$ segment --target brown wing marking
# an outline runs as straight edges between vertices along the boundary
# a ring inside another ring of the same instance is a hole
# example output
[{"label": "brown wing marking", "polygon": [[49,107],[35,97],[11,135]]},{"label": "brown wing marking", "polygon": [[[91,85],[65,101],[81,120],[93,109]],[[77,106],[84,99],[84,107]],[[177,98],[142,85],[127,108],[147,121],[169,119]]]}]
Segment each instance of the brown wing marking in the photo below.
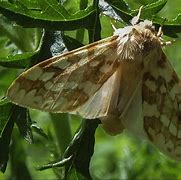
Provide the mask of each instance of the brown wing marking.
[{"label": "brown wing marking", "polygon": [[142,95],[144,118],[144,127],[149,139],[155,144],[158,148],[169,156],[177,160],[181,160],[181,118],[180,114],[181,110],[181,87],[179,79],[176,73],[164,54],[164,52],[160,59],[152,61],[152,65],[149,69],[149,71],[145,72],[143,78]]}]

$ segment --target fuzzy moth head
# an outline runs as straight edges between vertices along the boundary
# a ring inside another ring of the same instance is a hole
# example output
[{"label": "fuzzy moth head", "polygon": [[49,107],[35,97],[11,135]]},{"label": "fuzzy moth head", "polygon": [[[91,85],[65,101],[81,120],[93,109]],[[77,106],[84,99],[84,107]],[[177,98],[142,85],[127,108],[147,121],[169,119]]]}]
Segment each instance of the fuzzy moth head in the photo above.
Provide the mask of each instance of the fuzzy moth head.
[{"label": "fuzzy moth head", "polygon": [[153,49],[158,49],[158,45],[159,47],[161,44],[160,38],[155,30],[154,26],[153,26],[151,21],[147,20],[144,21],[139,23],[135,25],[131,25],[123,28],[117,29],[115,30],[114,35],[118,36],[119,42],[118,49],[118,53],[120,57],[120,60],[129,59],[133,60],[134,59],[138,59],[137,55],[138,56],[147,56],[145,55],[149,54],[150,50],[153,51]]}]

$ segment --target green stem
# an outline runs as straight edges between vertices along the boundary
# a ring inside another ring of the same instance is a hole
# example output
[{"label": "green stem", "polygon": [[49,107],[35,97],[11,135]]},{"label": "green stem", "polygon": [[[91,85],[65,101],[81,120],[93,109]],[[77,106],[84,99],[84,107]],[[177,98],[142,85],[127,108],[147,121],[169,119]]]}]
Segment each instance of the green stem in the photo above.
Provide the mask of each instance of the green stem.
[{"label": "green stem", "polygon": [[71,132],[69,121],[69,117],[67,113],[56,114],[50,113],[51,118],[54,128],[58,143],[59,147],[60,150],[62,154],[63,154],[70,142],[72,137]]}]

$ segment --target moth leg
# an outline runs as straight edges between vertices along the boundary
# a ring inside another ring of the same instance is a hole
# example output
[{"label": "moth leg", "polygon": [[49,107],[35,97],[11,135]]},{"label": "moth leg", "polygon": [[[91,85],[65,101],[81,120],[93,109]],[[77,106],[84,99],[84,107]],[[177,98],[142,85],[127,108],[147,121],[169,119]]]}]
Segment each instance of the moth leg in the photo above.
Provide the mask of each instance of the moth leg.
[{"label": "moth leg", "polygon": [[165,46],[173,44],[173,42],[176,42],[173,40],[171,41],[165,41],[167,42],[162,41],[161,44],[163,46]]}]

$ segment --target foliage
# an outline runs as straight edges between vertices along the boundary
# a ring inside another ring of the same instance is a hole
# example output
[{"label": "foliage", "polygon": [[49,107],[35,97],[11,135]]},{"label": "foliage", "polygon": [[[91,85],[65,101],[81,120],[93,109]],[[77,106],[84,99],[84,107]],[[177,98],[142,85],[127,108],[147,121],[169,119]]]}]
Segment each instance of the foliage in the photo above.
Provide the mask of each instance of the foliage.
[{"label": "foliage", "polygon": [[[62,179],[66,177],[69,179],[92,179],[102,179],[103,176],[106,179],[181,179],[179,171],[181,164],[168,159],[161,154],[151,145],[127,132],[115,137],[111,137],[105,134],[101,128],[97,128],[99,120],[88,121],[76,116],[72,116],[65,114],[50,114],[26,109],[15,105],[3,98],[0,102],[0,170],[7,173],[0,175],[0,179],[40,179],[45,176],[48,179]],[[0,5],[0,85],[0,97],[5,96],[5,92],[10,84],[24,68],[28,68],[37,63],[50,57],[95,41],[112,34],[111,21],[118,27],[122,27],[129,23],[130,19],[137,13],[140,6],[144,5],[143,10],[141,15],[141,19],[149,19],[153,21],[156,27],[163,26],[163,31],[166,36],[166,40],[170,37],[178,37],[181,30],[181,20],[180,16],[181,8],[176,5],[180,2],[176,0],[170,5],[171,1],[163,0],[143,0],[139,1],[123,0],[106,0],[106,2],[95,0],[66,0],[62,1],[50,0],[17,1],[13,0],[9,1],[1,0]],[[176,68],[177,72],[181,74],[181,67],[177,61],[181,56],[178,52],[179,39],[175,44],[166,48],[166,52],[169,58],[173,59],[172,55],[175,55],[176,61],[172,62]],[[96,137],[96,143],[94,149],[94,134]],[[40,170],[45,171],[35,171],[35,167]],[[23,137],[28,143],[22,141]],[[48,168],[54,167],[53,171]],[[175,13],[175,17],[171,15]]]}]

